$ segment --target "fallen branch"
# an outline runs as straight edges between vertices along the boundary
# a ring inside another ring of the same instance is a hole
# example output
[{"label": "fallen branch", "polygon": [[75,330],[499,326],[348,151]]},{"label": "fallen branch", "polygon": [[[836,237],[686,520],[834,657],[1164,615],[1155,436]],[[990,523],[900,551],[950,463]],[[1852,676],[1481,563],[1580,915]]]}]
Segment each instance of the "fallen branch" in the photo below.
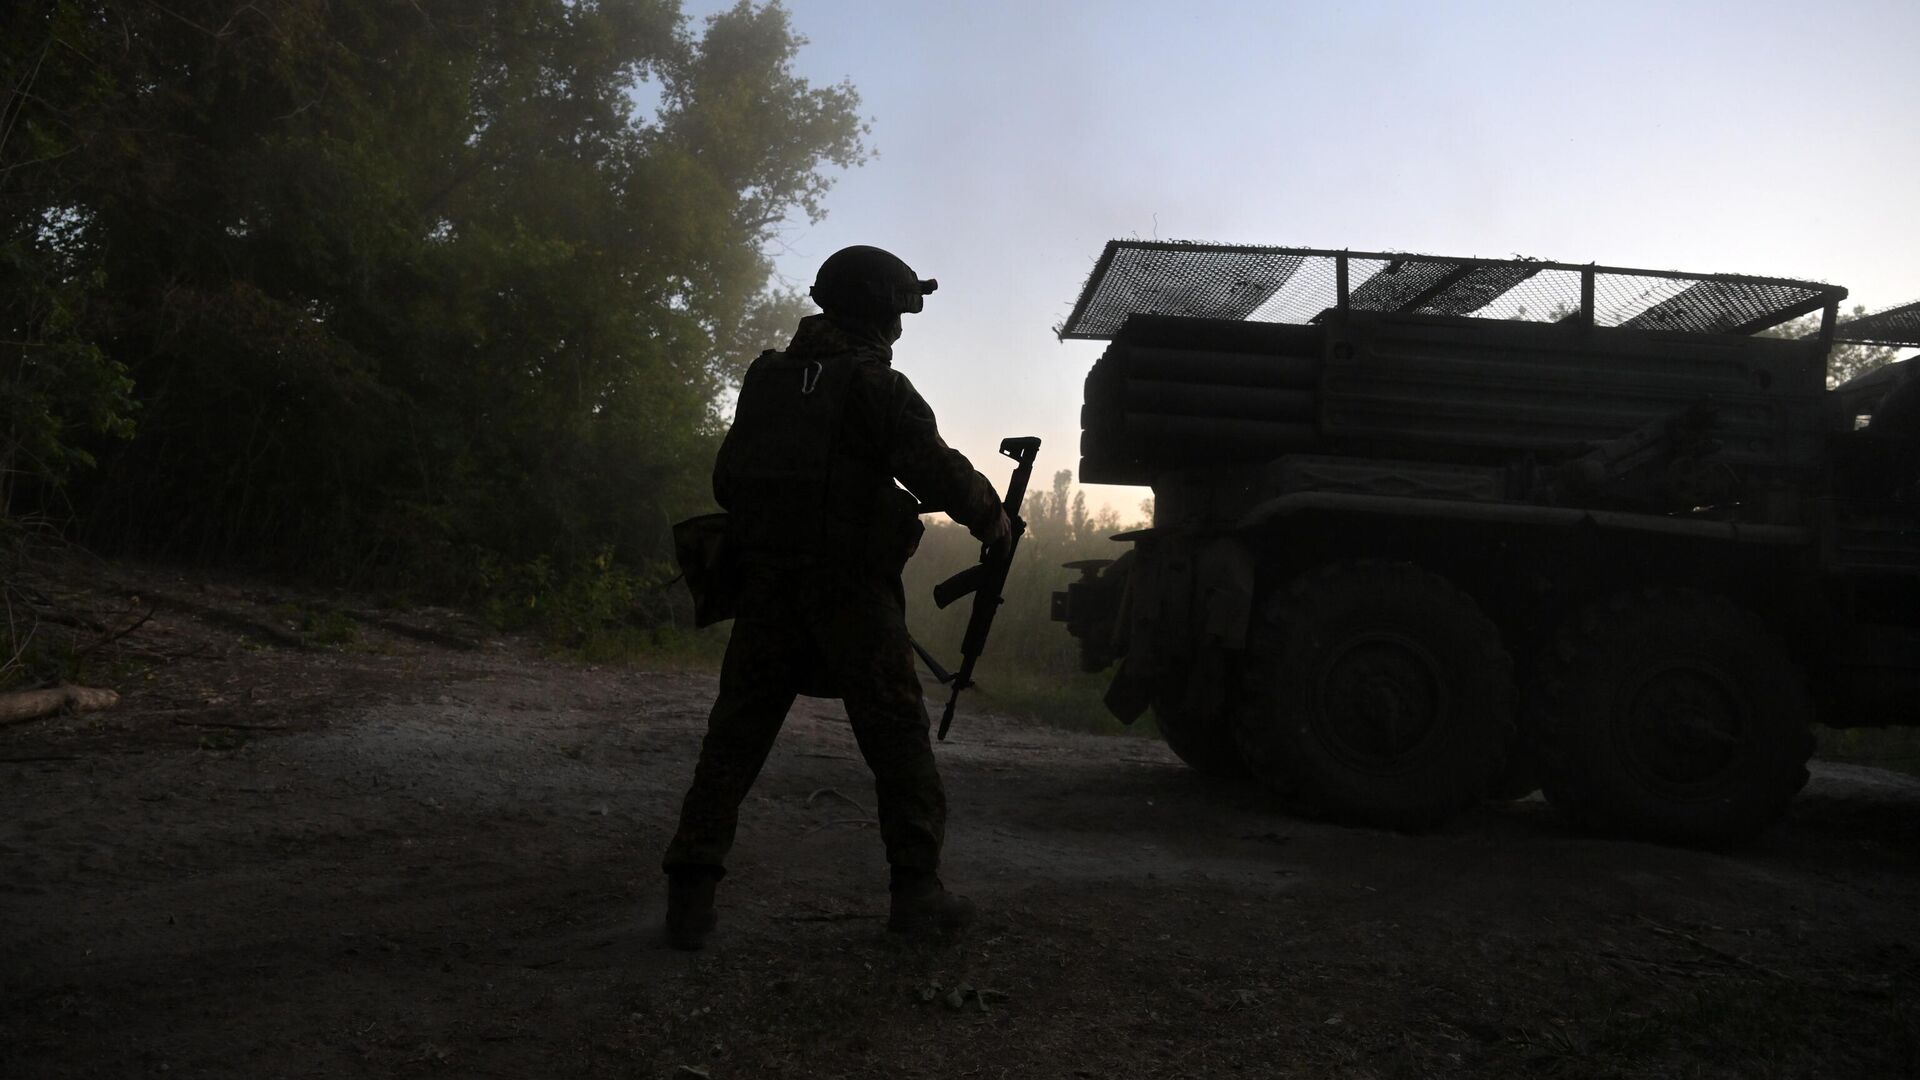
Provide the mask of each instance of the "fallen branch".
[{"label": "fallen branch", "polygon": [[234,730],[267,731],[286,730],[286,725],[274,724],[257,724],[211,720],[198,720],[181,717],[172,719],[172,723],[183,726]]},{"label": "fallen branch", "polygon": [[805,799],[805,805],[810,807],[821,797],[830,795],[839,799],[858,810],[864,814],[871,814],[871,812],[859,802],[831,787],[816,789]]},{"label": "fallen branch", "polygon": [[151,619],[156,609],[150,606],[145,613],[132,623],[124,628],[110,633],[79,650],[75,654],[76,658],[85,656],[103,646],[118,640],[128,635]]},{"label": "fallen branch", "polygon": [[808,829],[804,835],[811,835],[827,828],[839,826],[874,827],[876,823],[872,820],[861,818],[846,818],[831,820],[820,824]]},{"label": "fallen branch", "polygon": [[203,641],[190,650],[172,652],[148,648],[137,645],[122,645],[119,651],[122,655],[158,661],[171,661],[191,659],[210,654],[215,659],[226,659],[225,651],[213,653],[214,643],[207,641]]},{"label": "fallen branch", "polygon": [[52,689],[16,692],[0,695],[0,726],[27,722],[67,711],[78,712],[109,708],[119,701],[119,695],[111,690],[72,686],[60,686]]}]

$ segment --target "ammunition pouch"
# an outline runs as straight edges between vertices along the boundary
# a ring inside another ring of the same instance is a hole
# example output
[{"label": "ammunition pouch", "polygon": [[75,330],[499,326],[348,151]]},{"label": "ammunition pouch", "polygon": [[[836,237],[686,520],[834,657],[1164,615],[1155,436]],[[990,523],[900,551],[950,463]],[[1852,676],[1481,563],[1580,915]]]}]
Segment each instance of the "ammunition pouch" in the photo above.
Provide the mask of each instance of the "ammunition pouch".
[{"label": "ammunition pouch", "polygon": [[889,576],[899,576],[917,549],[925,531],[925,524],[920,520],[918,500],[905,490],[889,483],[887,489],[877,498],[872,517],[873,534],[868,547],[873,565]]},{"label": "ammunition pouch", "polygon": [[688,519],[673,525],[675,553],[685,581],[694,601],[696,627],[703,627],[733,618],[737,615],[739,585],[737,568],[728,536],[729,514],[713,513]]}]

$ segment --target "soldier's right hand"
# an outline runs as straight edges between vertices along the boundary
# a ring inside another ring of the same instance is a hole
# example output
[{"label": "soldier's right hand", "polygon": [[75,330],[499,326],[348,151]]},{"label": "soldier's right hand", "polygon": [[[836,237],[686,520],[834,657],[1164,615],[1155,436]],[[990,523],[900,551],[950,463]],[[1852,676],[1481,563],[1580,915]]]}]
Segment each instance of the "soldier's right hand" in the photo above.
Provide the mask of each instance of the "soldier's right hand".
[{"label": "soldier's right hand", "polygon": [[986,528],[973,533],[994,555],[1003,552],[1011,541],[1012,535],[1011,523],[1003,506],[997,510],[997,518]]}]

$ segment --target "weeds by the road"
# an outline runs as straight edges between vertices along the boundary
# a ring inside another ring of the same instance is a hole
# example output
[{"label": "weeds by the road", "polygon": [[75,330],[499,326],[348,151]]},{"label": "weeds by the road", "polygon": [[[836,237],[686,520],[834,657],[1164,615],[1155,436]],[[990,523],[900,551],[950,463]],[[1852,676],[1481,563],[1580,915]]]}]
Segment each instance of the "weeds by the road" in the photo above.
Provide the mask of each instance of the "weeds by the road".
[{"label": "weeds by the road", "polygon": [[1872,728],[1838,729],[1819,727],[1816,731],[1818,742],[1817,756],[1823,759],[1882,767],[1920,776],[1920,728]]}]

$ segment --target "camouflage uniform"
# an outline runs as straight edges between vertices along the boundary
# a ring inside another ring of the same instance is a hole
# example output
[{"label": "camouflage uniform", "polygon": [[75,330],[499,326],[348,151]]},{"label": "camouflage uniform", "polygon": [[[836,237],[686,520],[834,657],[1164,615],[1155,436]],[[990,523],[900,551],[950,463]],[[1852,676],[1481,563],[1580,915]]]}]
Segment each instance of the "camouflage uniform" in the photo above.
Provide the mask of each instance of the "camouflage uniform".
[{"label": "camouflage uniform", "polygon": [[[892,486],[895,477],[928,509],[943,510],[980,535],[998,520],[1000,503],[991,484],[940,438],[932,411],[905,377],[891,368],[891,337],[882,326],[821,315],[803,320],[786,352],[763,355],[743,385],[740,410],[715,465],[715,497],[738,524],[735,543],[741,600],[698,765],[663,865],[669,873],[705,871],[718,877],[734,838],[739,807],[756,778],[796,695],[841,697],[858,744],[875,778],[877,808],[889,862],[899,873],[936,871],[944,832],[945,798],[929,742],[929,723],[907,633],[899,572],[920,532],[911,499]],[[808,507],[768,512],[787,484],[757,489],[750,481],[755,444],[769,426],[759,421],[764,371],[777,363],[804,379],[825,380],[845,397],[835,427],[834,470],[868,471],[886,487],[834,522],[804,522]]]}]

